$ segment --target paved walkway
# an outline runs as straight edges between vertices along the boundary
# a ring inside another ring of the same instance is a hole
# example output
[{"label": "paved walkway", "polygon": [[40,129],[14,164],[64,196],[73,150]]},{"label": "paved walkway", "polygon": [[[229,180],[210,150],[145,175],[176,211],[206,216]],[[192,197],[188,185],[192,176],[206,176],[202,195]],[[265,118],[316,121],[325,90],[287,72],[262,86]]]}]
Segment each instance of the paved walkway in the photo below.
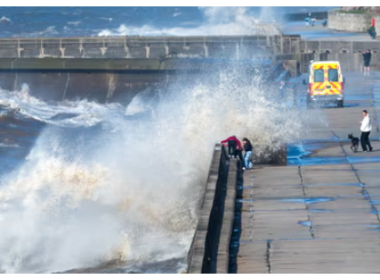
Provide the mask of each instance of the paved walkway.
[{"label": "paved walkway", "polygon": [[303,40],[310,41],[361,41],[366,42],[379,41],[380,38],[372,39],[367,32],[359,33],[347,32],[330,30],[328,27],[322,27],[322,21],[317,21],[314,27],[309,26],[305,26],[305,22],[291,22],[284,25],[283,30],[284,34],[289,35],[295,34],[300,35]]},{"label": "paved walkway", "polygon": [[330,127],[313,127],[312,141],[305,141],[303,147],[313,153],[305,158],[295,156],[290,160],[291,166],[281,167],[261,167],[245,172],[241,219],[241,234],[237,259],[237,273],[380,273],[380,268],[380,142],[374,141],[378,137],[377,133],[372,132],[374,153],[352,153],[349,148],[350,144],[347,140],[347,134],[353,132],[358,136],[358,128],[362,110],[367,109],[373,118],[373,130],[378,131],[377,115],[379,111],[380,91],[380,73],[376,73],[371,77],[363,77],[358,73],[347,75],[346,107],[341,109],[325,109]]}]

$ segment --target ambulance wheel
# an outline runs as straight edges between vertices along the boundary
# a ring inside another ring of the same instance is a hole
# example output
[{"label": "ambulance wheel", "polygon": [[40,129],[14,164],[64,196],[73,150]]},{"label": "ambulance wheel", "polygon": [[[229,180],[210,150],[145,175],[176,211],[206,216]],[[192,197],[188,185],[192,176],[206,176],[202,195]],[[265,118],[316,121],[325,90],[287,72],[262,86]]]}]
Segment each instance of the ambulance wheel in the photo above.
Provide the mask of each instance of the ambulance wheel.
[{"label": "ambulance wheel", "polygon": [[344,101],[343,100],[339,100],[337,104],[338,109],[339,108],[343,108],[344,106]]}]

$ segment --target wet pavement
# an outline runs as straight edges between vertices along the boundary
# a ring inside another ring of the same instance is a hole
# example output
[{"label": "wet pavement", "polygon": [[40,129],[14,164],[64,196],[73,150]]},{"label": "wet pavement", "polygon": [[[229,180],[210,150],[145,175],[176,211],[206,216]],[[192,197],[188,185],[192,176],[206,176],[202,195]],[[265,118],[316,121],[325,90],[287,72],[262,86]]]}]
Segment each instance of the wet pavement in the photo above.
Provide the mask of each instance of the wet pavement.
[{"label": "wet pavement", "polygon": [[[369,77],[364,77],[359,73],[347,73],[346,103],[344,108],[329,108],[324,110],[328,120],[329,126],[311,127],[311,136],[300,143],[288,145],[288,167],[256,166],[253,170],[245,171],[243,185],[236,204],[234,236],[231,241],[231,258],[237,265],[229,272],[246,273],[380,273],[380,146],[377,116],[379,112],[380,96],[380,73],[376,72]],[[347,137],[350,132],[356,137],[360,136],[359,127],[361,119],[361,112],[364,108],[368,110],[373,120],[371,138],[374,151],[367,153],[361,152],[361,147],[357,153],[352,152],[350,148],[351,144]]]}]

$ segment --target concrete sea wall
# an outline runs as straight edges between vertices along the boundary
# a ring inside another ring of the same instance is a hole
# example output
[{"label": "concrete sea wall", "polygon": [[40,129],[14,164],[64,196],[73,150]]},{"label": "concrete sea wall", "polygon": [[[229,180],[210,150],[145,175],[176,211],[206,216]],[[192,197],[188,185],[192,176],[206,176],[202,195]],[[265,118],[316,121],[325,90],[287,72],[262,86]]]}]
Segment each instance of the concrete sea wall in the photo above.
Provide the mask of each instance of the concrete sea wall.
[{"label": "concrete sea wall", "polygon": [[[338,10],[331,10],[328,14],[328,27],[333,30],[341,31],[356,32],[367,32],[371,25],[371,21],[372,15],[368,13],[356,13],[342,12]],[[376,24],[375,25],[377,34],[380,34],[380,16],[375,16]]]},{"label": "concrete sea wall", "polygon": [[[81,58],[75,59],[53,58],[0,58],[0,89],[14,91],[22,90],[23,84],[28,84],[32,95],[46,101],[59,101],[67,99],[84,98],[102,103],[109,102],[119,102],[126,105],[138,93],[148,88],[157,89],[163,89],[175,79],[181,78],[192,79],[193,74],[207,73],[209,75],[208,82],[213,83],[218,83],[218,71],[229,66],[231,60],[215,59],[184,59],[178,58],[156,59],[127,59]],[[249,60],[248,62],[234,63],[234,68],[238,68],[242,71],[249,71],[253,66],[262,67],[271,67],[271,60]]]},{"label": "concrete sea wall", "polygon": [[334,30],[354,32],[366,32],[371,25],[371,17],[366,14],[361,14],[341,12],[338,10],[334,10],[329,12],[328,17],[328,27]]},{"label": "concrete sea wall", "polygon": [[31,94],[43,100],[60,101],[67,99],[73,99],[78,97],[102,103],[116,101],[125,104],[129,103],[135,95],[149,86],[162,86],[176,68],[172,62],[155,60],[123,59],[116,60],[102,59],[29,59],[18,59],[4,58],[0,60],[0,88],[4,90],[13,91],[21,90],[23,84],[27,84],[30,88]]},{"label": "concrete sea wall", "polygon": [[277,55],[275,59],[279,61],[284,60],[297,60],[300,64],[300,71],[304,73],[307,72],[308,65],[310,60],[321,61],[332,60],[336,60],[340,62],[343,71],[361,71],[363,62],[362,53],[365,50],[370,49],[372,53],[371,66],[372,70],[380,71],[380,60],[379,62],[380,45],[378,41],[373,40],[365,42],[357,41],[300,41],[298,48],[299,48],[300,52],[291,54]]},{"label": "concrete sea wall", "polygon": [[226,152],[223,146],[217,144],[214,148],[208,179],[202,203],[201,204],[198,224],[188,256],[188,273],[194,274],[205,273],[228,273],[230,237],[231,238],[233,223],[238,171],[240,164],[239,160],[233,159],[228,160]]}]

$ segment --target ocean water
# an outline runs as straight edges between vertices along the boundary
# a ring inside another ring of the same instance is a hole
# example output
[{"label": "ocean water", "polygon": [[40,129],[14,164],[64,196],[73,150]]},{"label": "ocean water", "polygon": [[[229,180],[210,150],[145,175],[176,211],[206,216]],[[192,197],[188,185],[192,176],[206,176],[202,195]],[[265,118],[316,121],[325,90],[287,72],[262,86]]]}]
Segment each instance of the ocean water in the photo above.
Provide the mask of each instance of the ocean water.
[{"label": "ocean water", "polygon": [[289,13],[323,11],[334,7],[244,7],[113,7],[0,7],[0,37],[63,37],[86,36],[133,35],[229,35],[253,34],[254,30],[253,26],[258,23],[270,23],[274,22],[283,23],[284,14]]},{"label": "ocean water", "polygon": [[[252,139],[256,153],[266,153],[267,143],[280,139],[286,142],[296,142],[306,134],[311,124],[325,122],[321,110],[307,111],[306,107],[288,108],[278,98],[276,90],[266,88],[262,83],[262,74],[257,67],[242,73],[231,59],[230,65],[215,72],[208,70],[189,79],[186,75],[178,75],[164,88],[153,87],[148,89],[153,95],[145,91],[139,92],[129,104],[110,103],[101,104],[81,98],[56,102],[44,99],[26,84],[18,91],[10,92],[0,88],[0,273],[47,273],[71,271],[90,272],[107,272],[178,273],[186,271],[187,256],[198,219],[197,211],[207,178],[213,145],[231,134]],[[238,9],[231,15],[229,10],[186,8],[9,8],[1,8],[0,16],[8,18],[2,20],[1,36],[74,36],[81,35],[96,36],[105,31],[115,32],[130,20],[137,29],[142,23],[157,30],[170,29],[168,19],[178,21],[178,26],[191,26],[187,22],[196,19],[202,21],[196,26],[241,26],[250,10]],[[220,13],[234,22],[219,19]],[[73,26],[72,32],[64,27]],[[236,25],[235,18],[242,20]]]}]

